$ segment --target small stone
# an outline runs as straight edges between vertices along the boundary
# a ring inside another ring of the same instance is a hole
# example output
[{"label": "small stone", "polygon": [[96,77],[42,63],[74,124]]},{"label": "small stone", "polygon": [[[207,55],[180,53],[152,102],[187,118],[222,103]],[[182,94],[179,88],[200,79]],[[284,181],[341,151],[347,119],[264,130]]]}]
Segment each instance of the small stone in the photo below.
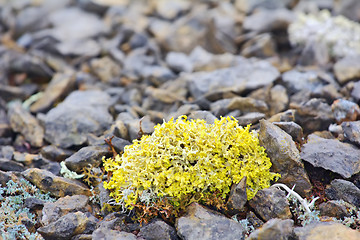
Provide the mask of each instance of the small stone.
[{"label": "small stone", "polygon": [[177,231],[177,233],[181,239],[216,240],[220,239],[227,240],[239,239],[240,240],[244,239],[244,230],[240,224],[233,220],[229,219],[217,212],[209,210],[202,206],[197,203],[193,203],[187,207],[187,213],[183,216],[177,219],[175,224]]},{"label": "small stone", "polygon": [[324,85],[322,80],[318,77],[318,74],[314,71],[305,71],[291,70],[282,74],[282,79],[289,92],[291,95],[305,89],[310,91],[311,92],[315,91],[320,86]]},{"label": "small stone", "polygon": [[71,156],[74,152],[73,151],[60,148],[54,145],[46,145],[48,146],[44,146],[41,150],[40,153],[42,157],[48,159],[52,161],[60,162]]},{"label": "small stone", "polygon": [[260,112],[265,113],[269,110],[267,105],[264,101],[258,100],[252,98],[246,97],[234,97],[236,98],[232,98],[228,106],[226,107],[230,110],[239,110],[242,112]]},{"label": "small stone", "polygon": [[177,17],[183,12],[189,10],[191,7],[191,3],[187,1],[183,0],[178,0],[170,1],[170,2],[166,0],[159,0],[154,2],[155,6],[154,6],[158,15],[162,18],[172,20]]},{"label": "small stone", "polygon": [[351,142],[356,144],[356,145],[360,146],[360,121],[355,121],[353,122],[344,122],[341,124],[341,128],[342,127],[345,139]]},{"label": "small stone", "polygon": [[359,78],[360,76],[360,55],[356,55],[354,56],[347,56],[338,61],[334,64],[334,72],[337,79],[340,84],[344,84],[348,82],[353,79]]},{"label": "small stone", "polygon": [[92,61],[90,63],[92,71],[96,74],[95,75],[99,77],[102,82],[107,83],[111,83],[118,82],[120,77],[121,67],[110,58],[108,57],[104,57],[102,58],[90,60]]},{"label": "small stone", "polygon": [[20,132],[31,145],[35,147],[41,147],[43,143],[44,134],[44,130],[36,118],[23,108],[20,103],[14,103],[9,106],[9,110],[8,115],[10,124],[14,132]]},{"label": "small stone", "polygon": [[231,189],[228,200],[226,204],[227,208],[227,214],[231,215],[231,216],[236,214],[239,213],[244,210],[244,207],[247,202],[246,183],[246,177],[243,177],[238,184],[234,184]]},{"label": "small stone", "polygon": [[11,146],[4,146],[0,147],[0,157],[2,157],[6,159],[11,160],[13,157],[15,151],[13,147]]},{"label": "small stone", "polygon": [[2,187],[6,186],[6,183],[12,179],[12,175],[11,173],[0,170],[0,184]]},{"label": "small stone", "polygon": [[82,234],[91,233],[95,230],[96,223],[97,221],[95,217],[91,215],[89,216],[82,212],[76,212],[74,213],[69,213],[61,217],[54,222],[42,227],[38,228],[37,230],[45,239],[49,239],[70,240],[74,236],[78,234]]},{"label": "small stone", "polygon": [[276,85],[270,89],[270,101],[268,101],[268,103],[270,110],[270,114],[273,115],[283,111],[287,108],[289,101],[287,90],[284,86],[280,85]]},{"label": "small stone", "polygon": [[342,219],[345,217],[350,217],[350,213],[348,212],[346,207],[338,201],[334,200],[331,200],[320,204],[319,206],[320,214],[323,216],[334,217],[338,219]]},{"label": "small stone", "polygon": [[353,102],[343,99],[339,99],[335,101],[334,101],[331,107],[332,110],[335,118],[338,123],[340,123],[344,121],[355,121],[360,115],[360,109],[359,105]]},{"label": "small stone", "polygon": [[26,198],[24,203],[24,207],[29,208],[31,210],[35,210],[42,209],[44,207],[45,201],[39,199],[34,197],[28,197],[30,198]]},{"label": "small stone", "polygon": [[167,224],[163,221],[159,220],[156,220],[141,228],[138,236],[142,237],[147,240],[161,240],[165,239],[170,240],[178,240],[179,238],[176,233],[176,229]]},{"label": "small stone", "polygon": [[208,124],[213,124],[216,119],[217,119],[211,112],[207,111],[194,111],[187,117],[190,119],[201,119],[205,120]]},{"label": "small stone", "polygon": [[93,168],[97,167],[101,164],[101,160],[103,156],[108,157],[111,155],[111,152],[108,147],[109,146],[103,145],[99,146],[90,146],[81,148],[81,149],[66,159],[65,158],[65,163],[68,169],[75,172],[80,173],[84,171],[85,170],[83,169],[88,167]]},{"label": "small stone", "polygon": [[45,192],[49,192],[53,196],[58,197],[62,197],[68,195],[74,195],[78,194],[91,196],[90,190],[86,186],[75,180],[59,177],[48,171],[36,168],[32,168],[25,170],[22,174],[26,179],[36,186],[41,190]]},{"label": "small stone", "polygon": [[31,105],[30,110],[32,112],[44,112],[48,110],[56,101],[58,101],[75,88],[76,79],[74,74],[66,73],[56,73],[53,77],[48,85],[45,90],[43,94],[35,103]]},{"label": "small stone", "polygon": [[236,117],[236,120],[238,120],[238,124],[242,126],[247,126],[249,124],[255,124],[259,122],[259,120],[267,118],[265,117],[267,116],[263,113],[255,112],[249,112],[251,113],[247,113],[239,117]]},{"label": "small stone", "polygon": [[354,205],[355,206],[360,206],[360,189],[357,187],[351,182],[341,179],[336,179],[331,182],[331,183],[329,187],[325,190],[326,195],[329,199],[336,200],[344,200],[344,201]]},{"label": "small stone", "polygon": [[268,33],[264,33],[258,35],[246,42],[243,46],[241,51],[241,55],[248,58],[251,57],[265,58],[273,56],[276,54],[275,49],[275,43],[271,36],[272,35]]},{"label": "small stone", "polygon": [[360,239],[360,232],[347,227],[340,223],[330,222],[326,222],[328,223],[309,224],[304,227],[295,228],[294,230],[296,237],[300,240],[316,240],[333,239],[337,239],[356,240]]},{"label": "small stone", "polygon": [[125,240],[138,240],[138,239],[135,234],[120,231],[114,230],[110,230],[102,228],[97,228],[92,234],[92,239],[97,239],[116,240],[120,240],[118,239]]},{"label": "small stone", "polygon": [[177,111],[168,115],[167,120],[170,120],[172,116],[175,119],[183,115],[189,115],[191,112],[200,110],[200,107],[196,104],[185,104],[181,106],[177,109]]},{"label": "small stone", "polygon": [[312,186],[300,158],[299,150],[297,148],[291,136],[281,129],[273,124],[265,120],[260,120],[260,124],[259,139],[261,146],[265,147],[267,155],[268,155],[272,162],[272,171],[280,173],[281,177],[277,182],[283,183],[290,187],[290,188],[294,185],[296,185],[294,190],[303,196],[307,196],[311,193]]},{"label": "small stone", "polygon": [[289,203],[284,192],[281,190],[274,187],[269,187],[271,188],[263,189],[259,190],[253,198],[249,202],[250,205],[255,211],[263,220],[267,221],[273,218],[288,219],[292,217],[289,206]]},{"label": "small stone", "polygon": [[268,221],[260,228],[251,233],[247,239],[250,240],[276,240],[274,239],[280,240],[293,239],[294,237],[294,221],[291,219],[284,219],[286,220],[276,218]]},{"label": "small stone", "polygon": [[171,52],[169,53],[168,53],[165,60],[167,64],[170,68],[176,72],[187,72],[189,73],[193,71],[193,65],[190,58],[185,54],[180,52]]},{"label": "small stone", "polygon": [[359,101],[360,99],[360,81],[356,81],[358,82],[355,82],[353,88],[351,92],[351,96],[357,101]]},{"label": "small stone", "polygon": [[5,171],[10,171],[21,172],[25,170],[25,168],[22,164],[15,161],[2,158],[0,158],[0,170]]},{"label": "small stone", "polygon": [[67,196],[59,198],[57,201],[53,202],[46,202],[44,205],[42,212],[42,222],[46,225],[50,224],[50,223],[54,222],[61,217],[67,214],[67,213],[80,211],[81,212],[89,212],[91,211],[91,207],[89,205],[89,199],[87,196],[83,195],[74,195],[72,196]]},{"label": "small stone", "polygon": [[273,124],[277,126],[283,130],[291,136],[293,140],[299,143],[301,143],[303,140],[303,131],[301,127],[302,126],[300,126],[294,122],[290,121],[292,122],[273,122]]},{"label": "small stone", "polygon": [[313,134],[308,136],[308,142],[302,146],[301,154],[301,159],[311,164],[315,167],[320,167],[331,171],[339,174],[345,178],[348,178],[357,173],[360,172],[360,149],[352,145],[347,143],[343,143],[335,139],[327,139],[319,137]]}]

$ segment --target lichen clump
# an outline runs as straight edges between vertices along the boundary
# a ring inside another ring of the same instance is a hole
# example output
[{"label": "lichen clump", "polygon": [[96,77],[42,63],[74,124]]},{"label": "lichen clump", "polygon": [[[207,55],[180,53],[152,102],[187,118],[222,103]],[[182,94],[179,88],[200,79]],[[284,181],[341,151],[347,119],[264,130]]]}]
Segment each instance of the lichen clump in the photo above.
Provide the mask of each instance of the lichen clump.
[{"label": "lichen clump", "polygon": [[104,160],[105,170],[112,173],[110,180],[104,183],[105,188],[111,190],[111,195],[116,201],[131,209],[136,204],[140,203],[148,205],[157,200],[166,198],[174,208],[183,207],[193,201],[204,202],[215,193],[219,198],[226,199],[232,185],[238,183],[243,177],[247,175],[247,193],[248,199],[252,198],[258,190],[269,187],[271,181],[281,176],[269,171],[271,163],[265,152],[264,148],[260,146],[256,131],[249,131],[249,126],[244,128],[239,126],[236,119],[228,117],[215,120],[214,124],[209,124],[202,120],[188,120],[185,116],[181,116],[176,121],[172,120],[156,126],[154,132],[150,135],[145,135],[139,140],[135,140],[132,145],[126,146],[123,154]]}]

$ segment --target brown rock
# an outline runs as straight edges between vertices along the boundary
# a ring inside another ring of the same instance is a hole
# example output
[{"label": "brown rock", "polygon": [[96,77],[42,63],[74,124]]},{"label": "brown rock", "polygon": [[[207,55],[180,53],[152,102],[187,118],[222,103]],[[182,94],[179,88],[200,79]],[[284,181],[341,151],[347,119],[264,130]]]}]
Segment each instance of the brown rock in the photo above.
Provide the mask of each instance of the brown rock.
[{"label": "brown rock", "polygon": [[269,110],[267,105],[264,101],[258,100],[252,98],[246,97],[233,97],[227,107],[230,110],[239,110],[242,112],[261,112],[265,113]]},{"label": "brown rock", "polygon": [[285,240],[292,239],[294,234],[293,232],[294,228],[293,226],[294,224],[293,220],[289,219],[284,220],[280,219],[272,219],[267,222],[259,229],[250,234],[250,236],[246,239],[249,240]]},{"label": "brown rock", "polygon": [[299,240],[322,240],[326,239],[337,240],[356,240],[360,239],[360,232],[357,231],[338,223],[331,222],[333,223],[328,223],[310,224],[305,227],[299,228],[295,228],[295,234]]}]

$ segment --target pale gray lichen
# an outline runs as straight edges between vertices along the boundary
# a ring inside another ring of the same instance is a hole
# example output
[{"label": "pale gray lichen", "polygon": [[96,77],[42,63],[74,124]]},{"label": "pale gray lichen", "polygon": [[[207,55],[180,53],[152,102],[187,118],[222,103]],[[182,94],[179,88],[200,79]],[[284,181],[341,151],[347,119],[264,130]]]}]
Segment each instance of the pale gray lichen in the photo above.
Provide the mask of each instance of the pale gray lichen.
[{"label": "pale gray lichen", "polygon": [[340,58],[346,56],[360,54],[360,24],[350,20],[342,16],[332,16],[328,10],[323,10],[315,14],[308,14],[300,13],[296,21],[291,24],[288,29],[290,42],[294,46],[304,46],[311,41],[323,44],[327,47],[330,55],[336,58]]}]

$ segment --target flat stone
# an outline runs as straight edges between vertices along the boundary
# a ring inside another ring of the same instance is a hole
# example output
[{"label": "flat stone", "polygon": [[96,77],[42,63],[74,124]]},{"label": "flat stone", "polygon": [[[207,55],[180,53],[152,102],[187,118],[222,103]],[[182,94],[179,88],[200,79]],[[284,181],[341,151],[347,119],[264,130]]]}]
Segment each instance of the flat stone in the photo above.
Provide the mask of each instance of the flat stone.
[{"label": "flat stone", "polygon": [[330,222],[325,223],[309,224],[304,227],[295,228],[294,230],[296,237],[300,240],[316,240],[333,239],[337,239],[356,240],[360,239],[360,232],[347,227],[340,223]]},{"label": "flat stone", "polygon": [[319,205],[319,210],[321,215],[323,216],[334,217],[338,219],[342,219],[345,217],[350,217],[350,214],[345,206],[338,201],[334,200],[329,200],[331,201],[324,202]]},{"label": "flat stone", "polygon": [[142,237],[148,240],[160,240],[164,239],[173,240],[178,240],[179,238],[177,235],[175,228],[172,227],[163,221],[159,220],[156,220],[145,226],[140,228],[140,231],[138,236]]},{"label": "flat stone", "polygon": [[297,123],[290,121],[292,122],[273,122],[273,124],[277,126],[283,130],[291,136],[294,141],[301,143],[303,140],[303,129]]},{"label": "flat stone", "polygon": [[20,103],[14,103],[9,105],[9,110],[8,115],[10,124],[14,132],[20,132],[31,145],[35,147],[40,147],[43,145],[44,131],[38,120],[22,107]]},{"label": "flat stone", "polygon": [[31,168],[26,170],[22,174],[26,179],[36,186],[41,190],[45,192],[49,192],[53,196],[58,197],[62,197],[68,195],[84,195],[91,196],[90,190],[86,186],[75,180],[70,179],[61,177],[59,177],[48,171],[36,168]]},{"label": "flat stone", "polygon": [[52,161],[60,162],[71,156],[74,152],[75,151],[60,148],[54,145],[48,145],[41,148],[40,153],[42,157],[48,159]]},{"label": "flat stone", "polygon": [[177,232],[181,239],[188,240],[192,239],[205,240],[216,240],[220,239],[227,240],[240,239],[238,240],[244,239],[244,230],[240,224],[233,220],[229,219],[217,212],[207,209],[203,207],[197,203],[192,203],[187,209],[187,213],[183,216],[177,219],[175,224]]},{"label": "flat stone", "polygon": [[313,134],[308,136],[308,142],[302,146],[301,154],[301,159],[311,164],[315,167],[320,167],[333,172],[339,174],[345,178],[348,178],[357,173],[360,172],[360,149],[350,144],[343,143],[335,139],[327,139],[319,137]]},{"label": "flat stone", "polygon": [[331,182],[331,183],[329,187],[325,190],[326,195],[329,199],[336,200],[344,200],[344,201],[354,205],[355,206],[360,206],[360,190],[356,185],[351,182],[341,179],[336,179]]},{"label": "flat stone", "polygon": [[22,164],[15,161],[2,158],[0,158],[0,170],[5,171],[10,171],[21,172],[25,170],[25,168]]},{"label": "flat stone", "polygon": [[245,126],[249,124],[255,124],[259,122],[259,120],[267,118],[265,117],[267,116],[263,113],[255,112],[250,112],[238,117],[235,118],[238,120],[238,124],[242,126]]},{"label": "flat stone", "polygon": [[78,173],[81,173],[84,169],[85,168],[90,166],[92,168],[97,167],[101,164],[102,160],[101,160],[103,156],[108,157],[111,155],[111,151],[110,151],[108,146],[106,145],[103,145],[99,146],[90,146],[81,148],[81,149],[66,159],[65,158],[65,163],[68,168],[69,169]]},{"label": "flat stone", "polygon": [[227,203],[226,202],[227,209],[226,213],[230,215],[234,215],[244,210],[244,207],[247,202],[246,183],[246,177],[244,177],[238,184],[234,184],[231,189]]},{"label": "flat stone", "polygon": [[287,109],[289,103],[289,99],[287,90],[284,86],[280,85],[276,85],[270,89],[270,101],[267,102],[270,109],[270,115],[273,115],[283,111]]},{"label": "flat stone", "polygon": [[358,82],[355,82],[353,88],[351,92],[351,96],[357,101],[359,101],[360,99],[360,81],[356,81]]},{"label": "flat stone", "polygon": [[233,98],[232,98],[228,106],[226,107],[230,110],[240,110],[240,111],[245,113],[250,112],[260,112],[265,113],[269,111],[267,104],[263,101],[248,97],[235,97]]},{"label": "flat stone", "polygon": [[248,240],[270,240],[279,239],[277,240],[284,239],[293,239],[294,237],[294,221],[291,219],[287,219],[285,220],[281,219],[275,218],[266,222],[261,228],[257,229],[249,235]]},{"label": "flat stone", "polygon": [[96,224],[96,219],[93,215],[88,216],[84,213],[80,212],[73,213],[69,213],[61,217],[54,222],[42,227],[38,228],[37,230],[45,239],[49,239],[70,240],[74,235],[81,234],[91,233],[95,230]]},{"label": "flat stone", "polygon": [[354,121],[352,122],[344,122],[341,124],[341,128],[342,127],[345,139],[359,146],[360,146],[360,121]]},{"label": "flat stone", "polygon": [[304,196],[308,196],[311,192],[312,186],[302,163],[299,152],[291,136],[281,129],[275,125],[265,120],[260,120],[260,124],[259,139],[260,145],[266,149],[267,154],[271,160],[272,164],[271,170],[280,173],[282,177],[277,181],[285,184],[291,188],[296,184],[295,191]]},{"label": "flat stone", "polygon": [[359,78],[360,76],[360,55],[356,55],[354,56],[347,56],[341,59],[334,64],[334,72],[337,79],[340,84],[344,84],[348,82],[353,79]]},{"label": "flat stone", "polygon": [[121,67],[121,66],[114,61],[109,57],[104,57],[100,58],[91,60],[90,65],[91,65],[91,69],[95,74],[102,82],[107,83],[118,82],[120,77]]},{"label": "flat stone", "polygon": [[317,88],[324,85],[324,82],[319,78],[317,73],[314,71],[305,71],[291,70],[282,74],[282,79],[290,94],[293,94],[300,91],[305,89],[310,91],[312,92],[316,90],[316,88]]},{"label": "flat stone", "polygon": [[175,71],[178,72],[192,72],[193,70],[193,65],[191,60],[186,54],[179,52],[169,52],[167,55],[165,60],[169,67]]},{"label": "flat stone", "polygon": [[75,145],[80,145],[86,142],[87,138],[87,134],[91,133],[99,136],[105,130],[109,128],[112,122],[112,117],[109,113],[108,110],[110,99],[109,95],[104,92],[93,90],[88,91],[74,91],[61,103],[56,107],[50,110],[45,117],[45,139],[54,145],[66,148]]},{"label": "flat stone", "polygon": [[263,189],[259,190],[253,198],[249,202],[250,205],[261,218],[265,221],[267,221],[273,218],[288,219],[292,218],[292,214],[291,214],[288,201],[284,192],[281,190],[274,187],[269,187],[271,188]]},{"label": "flat stone", "polygon": [[92,234],[92,239],[97,239],[116,240],[120,239],[125,240],[138,240],[138,239],[135,234],[119,231],[115,230],[111,230],[102,228],[97,228]]},{"label": "flat stone", "polygon": [[45,90],[43,95],[33,104],[31,105],[30,110],[32,112],[43,112],[48,110],[55,102],[60,100],[67,94],[72,90],[74,90],[76,81],[75,75],[70,73],[56,73],[53,77],[48,85]]}]

